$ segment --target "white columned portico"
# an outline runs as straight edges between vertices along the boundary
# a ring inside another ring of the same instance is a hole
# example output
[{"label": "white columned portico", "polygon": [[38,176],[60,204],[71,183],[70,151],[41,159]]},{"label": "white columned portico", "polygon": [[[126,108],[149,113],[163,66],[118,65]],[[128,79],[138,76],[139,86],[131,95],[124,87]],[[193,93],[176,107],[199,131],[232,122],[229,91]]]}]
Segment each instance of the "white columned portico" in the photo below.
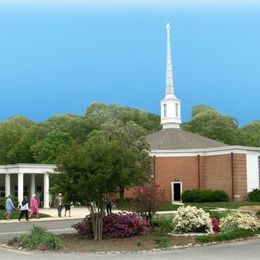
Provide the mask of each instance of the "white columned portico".
[{"label": "white columned portico", "polygon": [[18,173],[18,202],[21,203],[23,199],[24,189],[24,173]]},{"label": "white columned portico", "polygon": [[34,193],[35,195],[35,174],[31,174],[30,185],[30,195],[31,197]]},{"label": "white columned portico", "polygon": [[44,176],[44,208],[49,208],[49,173],[45,173]]},{"label": "white columned portico", "polygon": [[5,197],[9,196],[11,193],[11,189],[10,178],[10,174],[6,173],[8,174],[5,174]]}]

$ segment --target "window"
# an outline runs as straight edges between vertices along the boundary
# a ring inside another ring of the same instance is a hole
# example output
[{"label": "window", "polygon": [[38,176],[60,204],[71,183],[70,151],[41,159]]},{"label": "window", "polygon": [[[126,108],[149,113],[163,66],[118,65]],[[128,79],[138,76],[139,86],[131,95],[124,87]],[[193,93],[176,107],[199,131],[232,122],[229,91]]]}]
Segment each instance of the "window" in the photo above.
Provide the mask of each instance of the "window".
[{"label": "window", "polygon": [[177,103],[175,103],[176,118],[177,117],[179,117],[179,104]]},{"label": "window", "polygon": [[0,197],[5,197],[5,187],[4,186],[0,186]]},{"label": "window", "polygon": [[163,116],[166,117],[167,117],[167,104],[163,104]]}]

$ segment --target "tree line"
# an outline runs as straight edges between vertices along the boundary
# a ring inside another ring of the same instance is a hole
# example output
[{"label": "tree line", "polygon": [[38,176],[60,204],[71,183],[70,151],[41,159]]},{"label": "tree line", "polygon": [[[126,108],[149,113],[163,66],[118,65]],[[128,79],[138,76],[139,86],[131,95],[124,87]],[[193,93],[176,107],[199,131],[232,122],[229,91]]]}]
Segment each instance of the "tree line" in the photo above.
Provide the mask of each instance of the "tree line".
[{"label": "tree line", "polygon": [[[82,144],[86,142],[93,131],[103,131],[111,132],[110,126],[117,131],[123,131],[122,126],[129,129],[132,127],[139,127],[139,134],[144,136],[149,133],[161,129],[160,122],[160,116],[132,108],[113,105],[106,105],[102,103],[94,103],[88,107],[84,115],[67,114],[54,116],[43,122],[38,123],[21,116],[15,116],[5,121],[0,122],[0,164],[27,163],[55,163],[60,153],[66,150],[74,144]],[[192,108],[192,117],[190,121],[182,124],[182,129],[231,145],[239,145],[260,147],[260,120],[252,122],[240,128],[238,120],[230,116],[222,114],[209,106],[199,105]],[[125,125],[130,122],[133,124]]]}]

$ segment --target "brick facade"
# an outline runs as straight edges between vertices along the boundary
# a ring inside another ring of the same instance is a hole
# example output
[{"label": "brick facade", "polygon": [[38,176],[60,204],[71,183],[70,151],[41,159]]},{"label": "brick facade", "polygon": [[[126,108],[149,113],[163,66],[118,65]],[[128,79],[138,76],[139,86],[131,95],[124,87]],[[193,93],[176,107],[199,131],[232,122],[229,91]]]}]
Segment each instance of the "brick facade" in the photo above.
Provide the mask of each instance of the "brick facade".
[{"label": "brick facade", "polygon": [[[228,153],[230,154],[203,156],[167,157],[154,157],[152,166],[154,174],[155,182],[160,185],[160,188],[165,190],[165,197],[166,201],[172,201],[172,191],[171,182],[182,182],[182,192],[192,189],[200,189],[223,190],[228,194],[230,200],[246,200],[247,192],[247,183],[246,160],[246,154]],[[126,192],[126,196],[132,196],[132,189]]]}]

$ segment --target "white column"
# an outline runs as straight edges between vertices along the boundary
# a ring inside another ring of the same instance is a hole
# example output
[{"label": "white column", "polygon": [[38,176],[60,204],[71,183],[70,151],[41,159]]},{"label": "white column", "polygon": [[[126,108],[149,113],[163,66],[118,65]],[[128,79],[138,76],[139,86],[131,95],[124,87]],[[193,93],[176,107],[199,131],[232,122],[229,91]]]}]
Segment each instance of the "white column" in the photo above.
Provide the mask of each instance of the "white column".
[{"label": "white column", "polygon": [[21,203],[23,199],[24,189],[24,174],[22,173],[18,173],[18,202]]},{"label": "white column", "polygon": [[34,193],[35,195],[35,174],[31,174],[30,185],[30,195],[31,197]]},{"label": "white column", "polygon": [[44,175],[44,208],[49,208],[49,175],[50,174],[46,173]]},{"label": "white column", "polygon": [[5,197],[9,196],[11,194],[10,179],[10,174],[5,174]]}]

